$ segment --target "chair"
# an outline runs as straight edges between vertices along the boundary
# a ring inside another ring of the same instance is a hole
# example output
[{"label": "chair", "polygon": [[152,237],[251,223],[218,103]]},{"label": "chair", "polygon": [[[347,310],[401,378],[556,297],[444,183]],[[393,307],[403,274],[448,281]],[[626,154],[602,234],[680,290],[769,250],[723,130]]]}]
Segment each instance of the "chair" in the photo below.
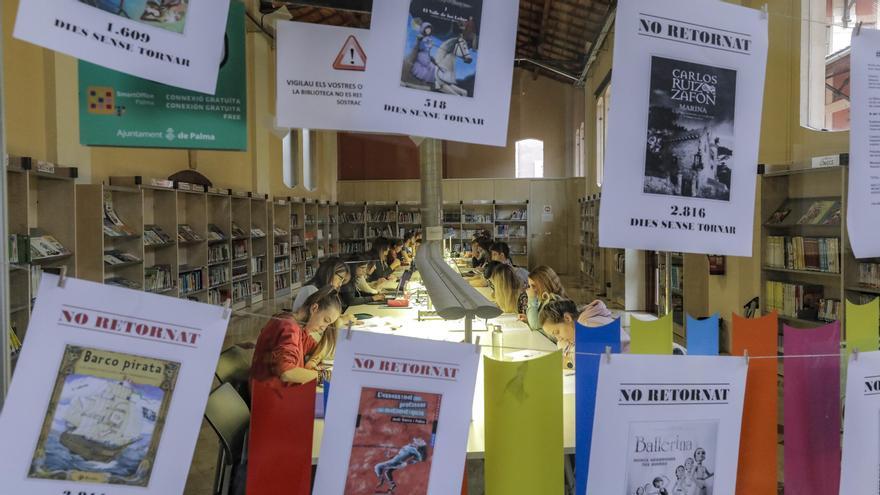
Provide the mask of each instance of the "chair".
[{"label": "chair", "polygon": [[238,346],[232,346],[223,351],[220,355],[216,369],[215,376],[221,384],[230,383],[237,391],[246,404],[250,407],[250,394],[248,386],[250,365],[251,365],[249,353],[245,350]]},{"label": "chair", "polygon": [[250,412],[248,407],[231,383],[224,383],[210,394],[205,411],[205,418],[220,439],[221,448],[219,453],[213,493],[217,495],[226,495],[230,493],[230,488],[233,484],[233,477],[235,469],[242,461],[246,435],[250,420]]}]

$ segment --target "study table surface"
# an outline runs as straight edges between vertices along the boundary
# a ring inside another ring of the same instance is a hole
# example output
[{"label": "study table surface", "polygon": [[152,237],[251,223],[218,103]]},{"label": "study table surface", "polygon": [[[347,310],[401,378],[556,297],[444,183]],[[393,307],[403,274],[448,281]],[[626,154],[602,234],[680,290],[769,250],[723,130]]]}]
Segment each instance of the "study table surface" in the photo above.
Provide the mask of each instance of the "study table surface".
[{"label": "study table surface", "polygon": [[[363,331],[454,342],[462,342],[464,338],[464,320],[444,321],[435,316],[418,322],[418,308],[413,307],[402,309],[376,305],[361,305],[348,308],[346,314],[371,314],[373,318],[365,320],[363,325],[353,327],[354,331]],[[507,360],[521,360],[555,351],[557,346],[541,333],[530,330],[526,324],[518,320],[516,315],[505,314],[488,322],[502,327],[504,349],[492,348],[492,333],[487,331],[487,320],[474,320],[473,336],[475,342],[479,336],[482,355]],[[467,453],[467,457],[473,459],[483,458],[485,449],[484,387],[483,364],[481,359],[477,375]],[[574,374],[567,374],[563,380],[563,401],[564,447],[566,453],[574,453],[575,440],[574,415]],[[313,441],[313,463],[319,458],[325,420],[316,418]],[[344,339],[346,330],[341,328],[339,338]],[[539,424],[531,426],[541,428]]]}]

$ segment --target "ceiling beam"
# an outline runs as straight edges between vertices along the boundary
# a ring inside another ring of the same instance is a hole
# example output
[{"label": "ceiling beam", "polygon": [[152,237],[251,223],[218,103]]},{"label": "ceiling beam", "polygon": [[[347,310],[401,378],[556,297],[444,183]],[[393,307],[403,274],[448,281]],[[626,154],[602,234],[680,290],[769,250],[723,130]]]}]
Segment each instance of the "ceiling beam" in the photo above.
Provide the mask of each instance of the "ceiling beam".
[{"label": "ceiling beam", "polygon": [[545,41],[546,36],[547,32],[548,22],[550,18],[550,11],[552,3],[552,0],[545,0],[544,3],[539,32],[536,43],[536,48],[539,55],[542,51],[542,47]]}]

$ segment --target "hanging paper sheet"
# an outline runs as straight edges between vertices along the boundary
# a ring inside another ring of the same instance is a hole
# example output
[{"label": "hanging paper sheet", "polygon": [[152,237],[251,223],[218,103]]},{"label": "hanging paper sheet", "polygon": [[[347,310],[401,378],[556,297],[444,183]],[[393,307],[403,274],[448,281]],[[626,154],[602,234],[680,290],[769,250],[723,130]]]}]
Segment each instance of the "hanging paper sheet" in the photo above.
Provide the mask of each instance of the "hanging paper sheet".
[{"label": "hanging paper sheet", "polygon": [[841,464],[842,468],[839,495],[846,495],[861,493],[880,493],[877,472],[880,465],[880,352],[871,352],[859,353],[856,360],[854,355],[849,359],[848,367],[842,459]]},{"label": "hanging paper sheet", "polygon": [[614,102],[610,108],[600,222],[599,242],[601,247],[751,256],[756,173],[768,39],[768,21],[760,11],[722,2],[695,2],[691,0],[620,0],[616,14],[614,46],[614,69],[610,86]]},{"label": "hanging paper sheet", "polygon": [[778,321],[776,313],[755,319],[747,319],[733,313],[733,328],[731,348],[731,355],[742,356],[746,353],[759,359],[750,360],[743,413],[741,440],[739,449],[740,458],[737,476],[736,494],[741,495],[752,495],[760,493],[774,493],[777,489],[777,406],[778,399],[777,376],[777,343]]},{"label": "hanging paper sheet", "polygon": [[351,332],[350,340],[343,332],[339,339],[334,362],[333,391],[329,399],[314,492],[327,495],[394,492],[418,495],[446,495],[461,492],[474,391],[479,360],[479,349],[472,345],[363,332]]},{"label": "hanging paper sheet", "polygon": [[610,347],[612,353],[620,354],[621,344],[621,336],[620,319],[615,319],[612,323],[599,327],[586,327],[577,322],[575,331],[576,347],[576,393],[575,397],[576,415],[576,462],[575,479],[577,483],[577,493],[584,493],[586,489],[596,396],[596,391],[600,354],[605,353],[606,347]]},{"label": "hanging paper sheet", "polygon": [[563,493],[563,428],[561,356],[558,351],[544,356],[525,361],[503,362],[488,358],[484,358],[485,390],[485,485],[487,495],[532,495],[538,493]]},{"label": "hanging paper sheet", "polygon": [[673,326],[672,315],[671,313],[659,319],[651,321],[647,321],[641,320],[635,317],[630,317],[631,333],[630,353],[634,354],[672,354],[673,348]]},{"label": "hanging paper sheet", "polygon": [[816,356],[807,358],[789,358],[784,361],[784,478],[786,492],[802,495],[825,495],[836,492],[839,486],[841,445],[840,440],[841,415],[840,404],[840,330],[839,321],[813,329],[800,329],[784,326],[784,351],[787,356]]},{"label": "hanging paper sheet", "polygon": [[596,411],[591,451],[602,454],[591,456],[586,495],[670,493],[729,494],[734,493],[747,365],[741,357],[614,355],[610,361],[600,360]]},{"label": "hanging paper sheet", "polygon": [[878,325],[880,325],[880,299],[875,297],[869,303],[858,305],[846,300],[846,358],[855,349],[865,352],[880,350],[880,335],[878,335]]},{"label": "hanging paper sheet", "polygon": [[707,355],[709,356],[718,355],[719,351],[719,316],[717,313],[705,319],[699,320],[687,315],[686,322],[687,350],[689,355]]},{"label": "hanging paper sheet", "polygon": [[219,68],[224,57],[225,45],[223,41],[230,0],[66,0],[62,3],[55,0],[26,0],[20,2],[13,36],[19,39],[124,73],[165,84],[213,95],[216,88]]},{"label": "hanging paper sheet", "polygon": [[60,287],[56,276],[44,273],[24,345],[0,419],[0,484],[4,493],[47,495],[82,492],[159,495],[183,492],[228,321],[223,308],[75,279],[66,280],[66,287]]}]

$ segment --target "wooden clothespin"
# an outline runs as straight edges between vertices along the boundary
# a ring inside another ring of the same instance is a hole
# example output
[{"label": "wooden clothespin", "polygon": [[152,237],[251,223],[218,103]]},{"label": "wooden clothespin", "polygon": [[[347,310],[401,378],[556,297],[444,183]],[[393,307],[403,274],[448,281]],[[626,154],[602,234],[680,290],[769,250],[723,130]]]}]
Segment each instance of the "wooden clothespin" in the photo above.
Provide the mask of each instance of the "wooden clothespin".
[{"label": "wooden clothespin", "polygon": [[224,303],[223,308],[224,306],[223,317],[225,319],[229,319],[231,316],[232,311],[231,310],[231,299],[227,298]]},{"label": "wooden clothespin", "polygon": [[747,349],[745,349],[743,354],[745,361],[746,365],[748,366],[750,362],[750,358],[749,353]]},{"label": "wooden clothespin", "polygon": [[60,269],[60,273],[57,286],[61,288],[65,288],[67,279],[67,272],[68,270],[66,266],[62,266]]},{"label": "wooden clothespin", "polygon": [[609,364],[611,363],[611,346],[606,346],[605,349],[605,355],[606,363]]},{"label": "wooden clothespin", "polygon": [[858,348],[854,348],[852,352],[853,361],[858,361],[859,354],[859,350]]},{"label": "wooden clothespin", "polygon": [[480,336],[476,336],[475,343],[475,353],[479,355],[481,352],[480,341],[481,343],[481,338]]},{"label": "wooden clothespin", "polygon": [[346,333],[346,340],[351,340],[352,336],[352,324],[353,323],[349,322]]},{"label": "wooden clothespin", "polygon": [[761,18],[764,19],[768,19],[769,15],[769,9],[768,4],[765,3],[762,7],[762,11]]},{"label": "wooden clothespin", "polygon": [[861,21],[859,21],[856,26],[854,31],[854,35],[859,37],[863,22]]}]

